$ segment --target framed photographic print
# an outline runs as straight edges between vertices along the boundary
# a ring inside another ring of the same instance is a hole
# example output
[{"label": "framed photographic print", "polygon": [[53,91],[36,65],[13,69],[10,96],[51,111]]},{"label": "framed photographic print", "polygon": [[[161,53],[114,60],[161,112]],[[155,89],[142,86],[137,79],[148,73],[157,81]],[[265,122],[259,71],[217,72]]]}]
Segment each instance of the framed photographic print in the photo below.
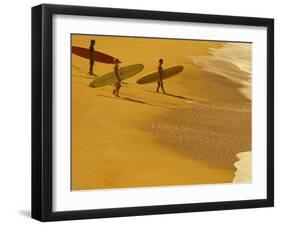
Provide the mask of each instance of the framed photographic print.
[{"label": "framed photographic print", "polygon": [[121,9],[55,5],[43,5],[32,7],[32,217],[41,221],[47,221],[128,216],[245,208],[268,207],[274,205],[274,84],[274,23],[273,19]]}]

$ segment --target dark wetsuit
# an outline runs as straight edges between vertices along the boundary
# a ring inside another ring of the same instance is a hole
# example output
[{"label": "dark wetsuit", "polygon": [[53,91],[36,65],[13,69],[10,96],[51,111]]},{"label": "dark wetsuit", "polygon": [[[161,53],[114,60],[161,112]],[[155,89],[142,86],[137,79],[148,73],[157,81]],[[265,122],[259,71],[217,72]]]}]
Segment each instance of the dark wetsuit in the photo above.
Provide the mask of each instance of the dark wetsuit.
[{"label": "dark wetsuit", "polygon": [[90,60],[89,58],[90,62],[89,73],[91,75],[95,74],[93,72],[94,58],[94,46],[92,45],[91,44],[89,48],[90,54]]},{"label": "dark wetsuit", "polygon": [[159,92],[160,86],[161,88],[163,93],[165,93],[164,87],[163,84],[163,76],[162,78],[163,74],[163,69],[161,65],[159,65],[158,68],[159,76],[159,80],[157,82],[158,85],[157,86],[156,92]]}]

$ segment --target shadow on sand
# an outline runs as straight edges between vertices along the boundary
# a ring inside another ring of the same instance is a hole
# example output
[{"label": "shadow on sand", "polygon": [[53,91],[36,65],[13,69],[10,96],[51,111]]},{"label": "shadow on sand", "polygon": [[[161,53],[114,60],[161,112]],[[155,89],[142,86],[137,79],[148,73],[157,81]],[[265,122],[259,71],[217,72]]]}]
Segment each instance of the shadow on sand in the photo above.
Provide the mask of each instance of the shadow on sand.
[{"label": "shadow on sand", "polygon": [[101,95],[97,95],[103,97],[110,98],[118,100],[118,99],[120,100],[124,100],[129,101],[135,103],[143,104],[152,106],[161,107],[166,107],[164,106],[163,106],[155,104],[149,103],[144,101],[131,98],[127,97],[120,97],[122,96],[118,97],[111,96]]},{"label": "shadow on sand", "polygon": [[143,104],[153,105],[152,104],[139,100],[127,97],[120,97],[121,99],[133,102]]},{"label": "shadow on sand", "polygon": [[185,96],[176,95],[169,93],[167,93],[164,95],[174,97],[180,99],[191,101],[195,101],[193,99],[184,97]]},{"label": "shadow on sand", "polygon": [[163,94],[163,95],[172,97],[185,100],[192,102],[195,101],[193,99],[178,95],[176,95],[169,93],[164,94],[162,93],[157,93],[153,91],[149,90],[146,91],[151,93],[158,94]]}]

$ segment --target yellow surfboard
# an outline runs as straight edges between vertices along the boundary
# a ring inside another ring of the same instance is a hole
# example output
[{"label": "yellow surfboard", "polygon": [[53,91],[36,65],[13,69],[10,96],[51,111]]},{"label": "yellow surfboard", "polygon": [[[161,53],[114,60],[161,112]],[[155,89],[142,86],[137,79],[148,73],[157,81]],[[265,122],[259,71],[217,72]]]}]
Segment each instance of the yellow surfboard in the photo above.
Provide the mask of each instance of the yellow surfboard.
[{"label": "yellow surfboard", "polygon": [[[97,78],[90,83],[89,86],[95,88],[113,84],[113,83],[117,82],[117,79],[114,71],[112,71]],[[140,64],[132,64],[134,65],[125,66],[120,68],[119,70],[119,74],[121,81],[129,78],[135,75],[144,69],[144,65]]]},{"label": "yellow surfboard", "polygon": [[[184,67],[181,65],[176,65],[178,66],[173,66],[163,69],[163,80],[167,79],[176,75],[183,71]],[[159,73],[158,71],[154,71],[139,79],[137,81],[138,84],[144,84],[151,83],[155,82],[159,80]]]}]

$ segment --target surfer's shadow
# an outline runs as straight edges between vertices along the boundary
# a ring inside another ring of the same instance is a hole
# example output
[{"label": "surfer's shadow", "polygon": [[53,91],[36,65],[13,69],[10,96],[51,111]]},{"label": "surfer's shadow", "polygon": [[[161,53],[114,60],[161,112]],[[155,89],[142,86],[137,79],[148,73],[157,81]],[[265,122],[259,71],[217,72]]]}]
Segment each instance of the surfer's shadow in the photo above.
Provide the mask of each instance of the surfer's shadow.
[{"label": "surfer's shadow", "polygon": [[[195,101],[193,99],[178,95],[177,95],[170,93],[167,93],[163,94],[163,95],[172,97],[184,100],[191,101]],[[154,93],[156,93],[154,91],[148,90],[147,91],[147,92]]]},{"label": "surfer's shadow", "polygon": [[147,105],[159,107],[166,107],[164,106],[159,105],[151,103],[150,103],[140,100],[129,97],[123,97],[121,96],[117,98],[117,97],[103,95],[99,95],[97,96],[104,97],[114,99],[119,100],[117,99],[122,100],[129,101],[135,103]]},{"label": "surfer's shadow", "polygon": [[195,101],[193,99],[178,95],[176,95],[169,93],[167,93],[164,95],[174,97],[180,99],[191,101]]}]

